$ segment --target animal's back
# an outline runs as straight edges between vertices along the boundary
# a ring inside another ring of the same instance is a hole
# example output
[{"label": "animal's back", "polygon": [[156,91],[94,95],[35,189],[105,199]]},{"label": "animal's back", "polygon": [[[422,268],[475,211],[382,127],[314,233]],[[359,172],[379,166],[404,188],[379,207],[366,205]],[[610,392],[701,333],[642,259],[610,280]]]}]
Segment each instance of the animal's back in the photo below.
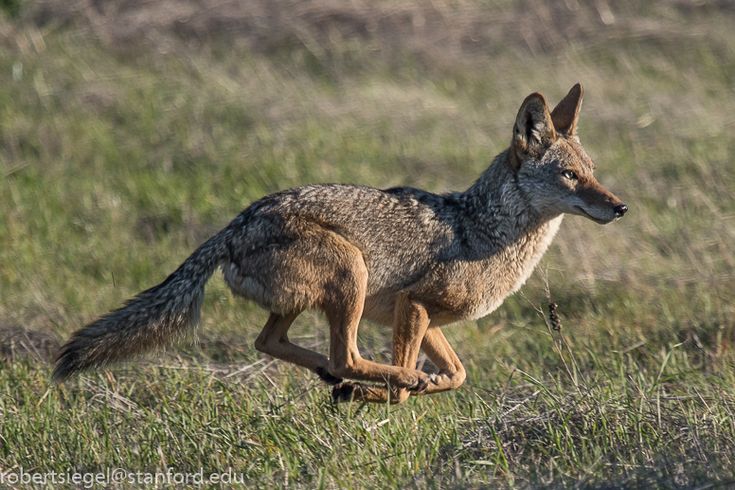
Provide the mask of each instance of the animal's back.
[{"label": "animal's back", "polygon": [[[249,207],[242,214],[242,229],[247,231],[236,239],[232,261],[242,268],[246,267],[253,247],[280,247],[293,243],[295,247],[307,228],[337,234],[360,251],[368,272],[368,294],[385,290],[398,291],[419,278],[453,240],[453,211],[442,204],[447,197],[409,188],[401,188],[382,190],[363,186],[326,184],[299,187],[267,196]],[[308,254],[309,250],[303,249],[301,253]]]}]

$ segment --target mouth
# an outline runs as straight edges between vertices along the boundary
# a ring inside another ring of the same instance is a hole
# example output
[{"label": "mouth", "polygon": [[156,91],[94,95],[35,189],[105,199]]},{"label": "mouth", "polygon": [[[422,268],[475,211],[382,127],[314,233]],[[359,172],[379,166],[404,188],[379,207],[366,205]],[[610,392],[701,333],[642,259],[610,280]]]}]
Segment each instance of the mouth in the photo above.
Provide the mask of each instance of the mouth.
[{"label": "mouth", "polygon": [[595,222],[599,224],[607,224],[614,220],[612,219],[606,220],[598,218],[593,216],[585,210],[580,206],[575,206],[576,209],[580,211],[584,215]]}]

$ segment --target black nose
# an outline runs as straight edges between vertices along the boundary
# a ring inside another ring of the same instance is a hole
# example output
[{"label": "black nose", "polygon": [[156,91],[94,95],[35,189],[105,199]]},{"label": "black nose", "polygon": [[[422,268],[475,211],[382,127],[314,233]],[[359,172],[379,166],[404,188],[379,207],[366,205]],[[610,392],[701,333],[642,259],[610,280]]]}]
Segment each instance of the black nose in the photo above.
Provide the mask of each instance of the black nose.
[{"label": "black nose", "polygon": [[628,209],[627,205],[623,204],[621,204],[614,207],[614,212],[616,217],[619,218],[623,216],[628,210]]}]

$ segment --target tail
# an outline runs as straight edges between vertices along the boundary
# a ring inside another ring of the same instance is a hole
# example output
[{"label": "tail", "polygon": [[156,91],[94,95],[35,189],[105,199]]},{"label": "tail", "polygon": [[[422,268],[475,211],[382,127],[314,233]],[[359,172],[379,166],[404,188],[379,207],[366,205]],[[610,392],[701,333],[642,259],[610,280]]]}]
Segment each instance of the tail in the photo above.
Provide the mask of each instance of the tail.
[{"label": "tail", "polygon": [[140,353],[167,345],[172,339],[186,332],[189,327],[195,326],[198,322],[205,284],[219,265],[228,255],[228,245],[233,229],[228,226],[205,242],[162,283],[138,294],[122,307],[107,314],[74,333],[70,339],[60,350],[52,377],[54,381],[61,382],[81,371],[106,365],[116,361],[120,361]]}]

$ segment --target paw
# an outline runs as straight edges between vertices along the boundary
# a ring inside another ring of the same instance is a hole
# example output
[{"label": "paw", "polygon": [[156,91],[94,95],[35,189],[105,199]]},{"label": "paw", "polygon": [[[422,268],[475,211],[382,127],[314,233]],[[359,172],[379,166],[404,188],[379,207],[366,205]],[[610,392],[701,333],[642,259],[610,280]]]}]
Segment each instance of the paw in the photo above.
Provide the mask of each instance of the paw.
[{"label": "paw", "polygon": [[352,401],[355,394],[356,385],[352,383],[348,382],[342,382],[334,386],[332,390],[332,401],[335,403],[339,403]]},{"label": "paw", "polygon": [[419,372],[420,374],[417,379],[415,383],[410,386],[405,387],[413,394],[418,394],[422,393],[426,391],[430,384],[437,384],[437,378],[436,374],[428,374],[423,372]]},{"label": "paw", "polygon": [[337,385],[343,382],[343,379],[334,376],[326,369],[322,367],[318,367],[314,370],[321,380],[330,385]]}]

